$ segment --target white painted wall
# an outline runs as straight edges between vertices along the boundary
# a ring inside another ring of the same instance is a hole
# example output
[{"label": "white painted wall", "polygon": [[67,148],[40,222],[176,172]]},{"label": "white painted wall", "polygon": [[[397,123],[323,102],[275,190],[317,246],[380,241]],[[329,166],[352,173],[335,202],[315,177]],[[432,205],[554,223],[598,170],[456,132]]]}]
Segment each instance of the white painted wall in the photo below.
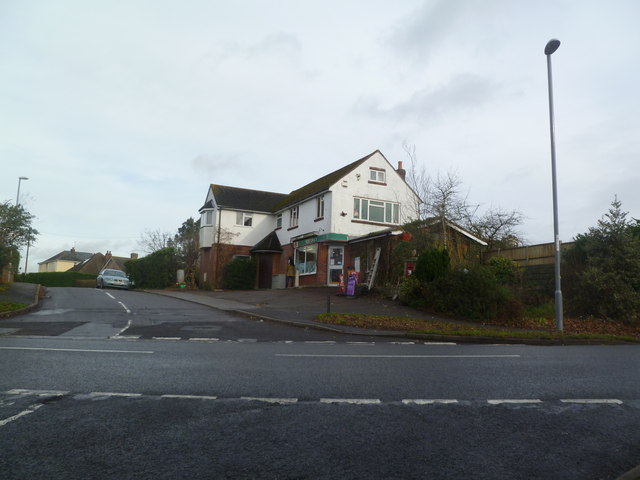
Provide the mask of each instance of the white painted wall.
[{"label": "white painted wall", "polygon": [[[324,192],[325,212],[323,220],[316,221],[316,197],[311,198],[299,205],[298,227],[290,230],[290,219],[289,208],[282,213],[282,228],[276,232],[282,245],[291,244],[291,238],[307,234],[339,233],[357,237],[392,226],[392,224],[373,224],[353,223],[353,197],[359,197],[396,203],[400,203],[400,222],[398,226],[415,219],[415,210],[418,200],[415,194],[396,172],[396,168],[392,165],[379,153],[375,153],[369,159],[331,187],[329,192]],[[232,244],[253,246],[265,237],[276,228],[276,215],[253,213],[253,227],[236,226],[236,211],[222,210],[222,227],[233,235]],[[209,246],[217,240],[217,225],[219,212],[216,208],[212,225],[201,227],[200,234],[201,247]],[[369,183],[371,167],[384,169],[386,173],[386,186]],[[205,203],[214,198],[210,189]],[[204,218],[200,223],[204,225]]]},{"label": "white painted wall", "polygon": [[275,217],[274,215],[251,212],[253,216],[251,228],[240,225],[236,225],[236,217],[237,211],[233,210],[222,210],[221,217],[221,226],[225,229],[232,235],[233,239],[224,242],[238,245],[253,246],[259,242],[275,229]]},{"label": "white painted wall", "polygon": [[[315,233],[319,235],[330,232],[331,218],[331,193],[324,193],[325,209],[325,213],[322,220],[316,221],[317,196],[310,199],[299,205],[299,214],[298,227],[290,230],[290,208],[283,212],[283,228],[277,231],[278,237],[282,245],[291,243],[291,238],[307,234]],[[274,217],[274,229],[275,227],[275,215]]]},{"label": "white painted wall", "polygon": [[[375,225],[358,223],[354,223],[353,201],[354,197],[359,197],[396,203],[400,204],[400,226],[415,218],[415,207],[418,201],[416,196],[406,183],[396,172],[396,167],[392,166],[381,154],[377,153],[346,176],[332,187],[333,197],[331,217],[332,219],[331,232],[347,234],[353,238],[383,229],[394,225],[388,224],[379,224]],[[386,185],[369,184],[370,167],[381,168],[386,171]],[[347,216],[340,216],[341,212],[346,212]]]}]

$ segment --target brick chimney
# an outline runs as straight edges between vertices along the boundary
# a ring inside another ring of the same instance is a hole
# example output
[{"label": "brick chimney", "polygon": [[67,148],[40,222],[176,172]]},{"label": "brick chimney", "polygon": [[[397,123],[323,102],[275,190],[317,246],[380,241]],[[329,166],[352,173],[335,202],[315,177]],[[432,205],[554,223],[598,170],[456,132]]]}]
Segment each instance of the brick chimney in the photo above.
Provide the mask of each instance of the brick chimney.
[{"label": "brick chimney", "polygon": [[403,169],[403,165],[402,161],[398,161],[398,167],[397,172],[404,181],[406,181],[406,170]]},{"label": "brick chimney", "polygon": [[107,251],[105,255],[105,264],[112,258],[112,254],[111,251]]},{"label": "brick chimney", "polygon": [[136,253],[131,253],[130,256],[131,259],[134,260],[138,259],[138,254]]}]

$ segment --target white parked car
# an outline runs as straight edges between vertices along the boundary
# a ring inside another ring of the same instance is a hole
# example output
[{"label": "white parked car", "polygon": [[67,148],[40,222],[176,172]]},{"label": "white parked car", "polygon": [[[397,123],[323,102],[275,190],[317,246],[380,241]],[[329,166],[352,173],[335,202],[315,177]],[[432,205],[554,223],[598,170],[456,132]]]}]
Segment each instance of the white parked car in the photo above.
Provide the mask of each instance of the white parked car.
[{"label": "white parked car", "polygon": [[101,288],[112,287],[128,289],[132,287],[132,283],[124,272],[120,270],[110,269],[103,269],[99,274],[96,280],[96,287]]}]

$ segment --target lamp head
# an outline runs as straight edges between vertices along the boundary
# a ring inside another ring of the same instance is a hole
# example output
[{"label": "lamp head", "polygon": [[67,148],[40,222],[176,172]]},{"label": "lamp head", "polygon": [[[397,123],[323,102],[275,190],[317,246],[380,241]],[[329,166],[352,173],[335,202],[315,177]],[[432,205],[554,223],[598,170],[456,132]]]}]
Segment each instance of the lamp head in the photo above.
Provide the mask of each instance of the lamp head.
[{"label": "lamp head", "polygon": [[552,39],[546,44],[544,52],[547,56],[552,54],[558,49],[560,45],[560,41],[556,39]]}]

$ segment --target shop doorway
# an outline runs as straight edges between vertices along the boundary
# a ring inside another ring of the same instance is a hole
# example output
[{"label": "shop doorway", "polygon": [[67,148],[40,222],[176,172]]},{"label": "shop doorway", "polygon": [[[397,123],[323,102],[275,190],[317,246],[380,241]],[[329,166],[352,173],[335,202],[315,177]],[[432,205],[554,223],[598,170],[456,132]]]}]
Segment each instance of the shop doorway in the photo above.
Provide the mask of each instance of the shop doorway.
[{"label": "shop doorway", "polygon": [[340,275],[344,273],[344,246],[330,246],[328,253],[328,273],[327,278],[329,286],[337,286],[340,282]]}]

